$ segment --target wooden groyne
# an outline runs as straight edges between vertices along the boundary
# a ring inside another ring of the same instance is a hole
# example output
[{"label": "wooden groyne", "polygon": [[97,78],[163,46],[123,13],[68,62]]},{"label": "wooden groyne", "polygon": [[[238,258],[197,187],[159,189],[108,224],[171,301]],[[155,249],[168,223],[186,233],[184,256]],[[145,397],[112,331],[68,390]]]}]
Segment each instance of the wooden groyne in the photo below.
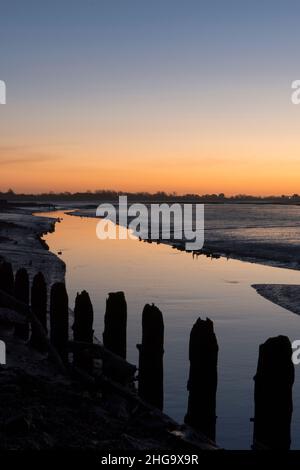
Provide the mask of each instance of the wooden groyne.
[{"label": "wooden groyne", "polygon": [[[23,269],[16,272],[15,276],[8,262],[0,264],[0,306],[12,312],[10,316],[6,314],[5,320],[11,323],[19,340],[50,359],[59,373],[75,379],[92,394],[101,393],[104,402],[115,396],[120,397],[134,409],[144,410],[144,413],[155,415],[155,420],[164,423],[164,428],[171,437],[190,444],[191,429],[197,437],[195,447],[216,449],[216,423],[218,363],[219,349],[213,323],[210,319],[203,320],[198,318],[191,330],[189,349],[188,405],[184,425],[179,425],[162,413],[164,400],[164,327],[163,314],[154,304],[145,306],[142,313],[142,341],[138,344],[139,356],[138,368],[126,361],[127,337],[127,303],[123,292],[110,293],[107,299],[103,344],[95,339],[93,326],[94,310],[88,293],[84,290],[76,295],[72,328],[67,290],[64,283],[55,283],[51,286],[47,285],[43,274],[39,272],[34,276],[30,287],[28,272]],[[292,390],[294,379],[294,367],[291,360],[292,350],[288,337],[280,336],[268,340],[260,346],[257,370],[255,375],[253,449],[289,449],[291,440]]]},{"label": "wooden groyne", "polygon": [[279,337],[270,338],[260,346],[257,370],[256,374],[254,378],[255,386],[254,398],[255,402],[253,449],[289,450],[291,442],[291,422],[293,407],[292,390],[294,382],[294,365],[292,361],[292,349],[290,341],[286,336],[277,336]]},{"label": "wooden groyne", "polygon": [[147,304],[144,308],[142,315],[142,343],[137,345],[139,353],[138,393],[142,399],[162,410],[164,397],[163,376],[164,335],[164,326],[162,313],[156,306]]},{"label": "wooden groyne", "polygon": [[116,354],[126,359],[127,341],[127,306],[125,296],[123,292],[116,292],[114,293],[109,293],[106,303],[106,310],[104,318],[104,323],[105,325],[103,335],[103,345]]},{"label": "wooden groyne", "polygon": [[[77,295],[73,317],[73,339],[70,338],[70,311],[68,307],[68,296],[64,284],[56,283],[50,287],[46,285],[42,273],[37,273],[32,281],[30,298],[16,299],[13,290],[7,288],[7,281],[0,275],[0,325],[3,308],[15,313],[8,316],[6,310],[4,315],[15,329],[20,325],[29,324],[29,339],[23,338],[24,344],[42,354],[51,361],[56,368],[57,373],[76,381],[93,396],[101,392],[104,406],[109,406],[110,401],[123,407],[125,403],[129,413],[133,414],[134,420],[130,425],[133,433],[137,433],[136,443],[132,440],[130,446],[135,445],[137,449],[141,448],[140,438],[144,440],[145,449],[157,441],[156,448],[190,450],[196,451],[217,449],[216,445],[204,435],[189,431],[188,426],[178,424],[162,412],[163,390],[163,321],[161,312],[153,305],[144,309],[151,313],[150,330],[148,331],[147,313],[144,314],[144,342],[146,356],[151,352],[145,339],[153,337],[154,332],[153,327],[158,321],[162,327],[161,334],[153,352],[157,356],[153,372],[144,367],[144,377],[146,381],[148,372],[153,383],[153,387],[149,402],[139,394],[140,387],[135,386],[137,378],[137,367],[125,361],[126,348],[127,307],[124,293],[111,293],[109,305],[106,313],[121,319],[122,331],[122,346],[118,354],[96,340],[93,334],[93,308],[88,293],[84,291]],[[113,350],[116,344],[115,330],[117,338],[121,338],[119,331],[110,328],[110,337]],[[159,428],[159,440],[153,432],[153,426]],[[10,272],[9,266],[5,266],[4,272]],[[14,417],[13,421],[18,423],[18,417]],[[50,305],[46,310],[45,318],[45,305]],[[0,381],[2,376],[0,366]],[[146,442],[144,436],[148,436]]]},{"label": "wooden groyne", "polygon": [[187,388],[189,392],[188,405],[188,409],[185,418],[185,422],[200,431],[214,441],[216,434],[216,403],[217,381],[218,345],[212,320],[207,319],[202,321],[199,317],[192,328],[190,336],[189,351],[190,370]]},{"label": "wooden groyne", "polygon": [[[21,267],[16,273],[14,283],[14,294],[15,298],[27,305],[29,305],[30,299],[30,286],[29,277],[26,269]],[[15,334],[19,337],[24,340],[28,340],[30,331],[29,330],[29,321],[26,320],[23,324],[15,325]]]}]

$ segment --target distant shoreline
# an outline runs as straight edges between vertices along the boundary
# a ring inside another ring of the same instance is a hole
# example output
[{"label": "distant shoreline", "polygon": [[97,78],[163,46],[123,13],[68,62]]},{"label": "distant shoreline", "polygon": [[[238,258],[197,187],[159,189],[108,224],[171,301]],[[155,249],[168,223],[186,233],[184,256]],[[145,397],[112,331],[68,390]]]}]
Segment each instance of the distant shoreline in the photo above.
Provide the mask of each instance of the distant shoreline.
[{"label": "distant shoreline", "polygon": [[162,202],[175,203],[193,203],[216,204],[269,204],[292,205],[300,205],[300,194],[270,195],[265,196],[246,194],[239,194],[227,196],[223,192],[207,194],[191,193],[177,194],[173,192],[158,191],[153,193],[142,191],[132,192],[126,191],[106,190],[103,189],[94,191],[62,192],[47,192],[36,194],[15,193],[12,189],[6,192],[0,191],[0,207],[7,203],[12,204],[40,203],[51,204],[67,202],[68,203],[93,204],[97,205],[101,202],[114,202],[118,200],[119,196],[127,196],[128,201],[145,203],[149,202],[164,203]]},{"label": "distant shoreline", "polygon": [[[297,245],[292,246],[282,243],[280,246],[267,240],[263,243],[259,243],[254,240],[239,240],[236,236],[232,236],[233,230],[229,234],[227,229],[210,230],[206,229],[206,235],[204,247],[201,251],[195,253],[198,255],[203,255],[213,257],[219,257],[219,256],[255,263],[271,266],[296,270],[300,270],[300,262],[299,249]],[[73,208],[71,212],[66,210],[66,213],[73,216],[98,218],[92,208]],[[185,251],[184,245],[184,241],[164,240],[160,240],[159,243],[164,243],[169,245],[176,249]],[[219,237],[214,237],[217,232]],[[244,230],[251,229],[251,227],[248,227]]]}]

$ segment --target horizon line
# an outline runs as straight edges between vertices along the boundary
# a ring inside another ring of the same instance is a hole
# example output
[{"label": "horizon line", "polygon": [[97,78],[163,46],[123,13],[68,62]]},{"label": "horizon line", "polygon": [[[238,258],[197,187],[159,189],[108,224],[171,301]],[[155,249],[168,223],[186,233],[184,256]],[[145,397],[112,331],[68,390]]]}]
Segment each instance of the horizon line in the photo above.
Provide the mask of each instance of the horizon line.
[{"label": "horizon line", "polygon": [[156,197],[158,196],[170,198],[172,197],[177,198],[191,197],[204,198],[231,199],[246,198],[269,199],[300,199],[300,195],[298,193],[288,194],[277,194],[262,195],[243,193],[238,193],[227,195],[223,192],[213,193],[196,193],[192,192],[178,193],[175,191],[168,192],[170,191],[159,190],[154,192],[144,191],[130,191],[107,189],[103,189],[80,191],[58,191],[30,192],[16,192],[11,189],[5,190],[7,191],[0,190],[0,197],[6,196],[13,197],[46,197],[44,196],[52,197],[63,196],[67,197],[78,196],[85,196],[94,197],[106,195],[117,196],[121,195],[136,196]]}]

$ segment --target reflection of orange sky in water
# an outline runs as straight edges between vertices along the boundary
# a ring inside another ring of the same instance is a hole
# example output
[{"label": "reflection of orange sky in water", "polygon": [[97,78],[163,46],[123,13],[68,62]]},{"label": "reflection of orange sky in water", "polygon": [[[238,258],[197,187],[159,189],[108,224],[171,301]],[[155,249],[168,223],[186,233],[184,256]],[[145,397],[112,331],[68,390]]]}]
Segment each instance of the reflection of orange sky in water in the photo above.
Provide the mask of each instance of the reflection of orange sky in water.
[{"label": "reflection of orange sky in water", "polygon": [[[75,267],[72,277],[76,277],[81,288],[88,288],[84,284],[87,277],[82,275],[81,268],[89,277],[87,284],[91,284],[91,279],[101,279],[102,288],[106,294],[109,290],[128,289],[134,291],[138,284],[144,285],[145,278],[150,280],[152,290],[156,285],[160,292],[162,288],[161,279],[165,278],[167,284],[171,274],[175,285],[187,293],[193,291],[196,283],[207,283],[208,294],[214,297],[216,291],[214,285],[217,265],[219,279],[225,279],[233,271],[238,280],[247,280],[247,289],[250,283],[269,282],[271,275],[274,282],[277,278],[278,282],[299,283],[299,272],[291,270],[278,269],[247,263],[247,270],[245,270],[246,263],[232,260],[228,262],[224,257],[215,262],[201,255],[197,263],[190,254],[173,249],[169,245],[153,243],[140,242],[132,234],[125,240],[115,239],[98,240],[96,233],[98,219],[65,215],[59,211],[51,213],[46,213],[42,215],[60,217],[64,220],[56,224],[54,233],[47,234],[46,240],[50,245],[50,249],[56,253],[62,250],[62,257],[68,267]],[[124,233],[128,233],[127,229],[116,227]],[[251,295],[257,297],[256,293],[250,289]],[[225,285],[227,291],[228,287],[223,283],[222,291]],[[205,270],[200,269],[200,264]]]},{"label": "reflection of orange sky in water", "polygon": [[[220,348],[219,359],[217,426],[218,444],[228,448],[228,440],[236,441],[240,435],[245,449],[252,439],[252,430],[248,425],[253,405],[253,376],[256,370],[259,345],[269,337],[285,333],[292,340],[298,338],[300,318],[264,299],[250,285],[254,283],[284,283],[299,284],[300,271],[281,269],[226,259],[211,260],[203,256],[194,260],[190,254],[173,250],[170,246],[144,243],[137,240],[109,240],[101,241],[96,238],[97,219],[63,215],[62,211],[43,214],[64,217],[62,223],[56,225],[55,233],[46,234],[45,239],[53,253],[62,250],[61,258],[66,262],[66,277],[71,309],[74,305],[76,292],[86,289],[89,293],[94,307],[94,325],[96,336],[102,338],[105,301],[108,293],[120,290],[125,292],[128,308],[128,360],[138,364],[136,344],[141,340],[141,315],[145,303],[155,303],[163,312],[165,328],[165,353],[164,357],[166,412],[181,422],[186,410],[187,395],[186,388],[188,365],[188,343],[191,327],[198,316],[211,318],[214,322]],[[300,418],[300,378],[296,367],[296,379],[294,389],[295,404],[294,418],[295,430]],[[300,447],[299,434],[296,446]]]}]

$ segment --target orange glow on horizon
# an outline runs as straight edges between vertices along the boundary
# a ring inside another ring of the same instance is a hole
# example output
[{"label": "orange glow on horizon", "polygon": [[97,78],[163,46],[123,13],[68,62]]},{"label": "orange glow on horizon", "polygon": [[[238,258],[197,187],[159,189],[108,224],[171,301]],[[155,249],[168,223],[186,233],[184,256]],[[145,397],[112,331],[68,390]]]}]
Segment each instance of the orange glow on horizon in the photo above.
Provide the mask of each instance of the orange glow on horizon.
[{"label": "orange glow on horizon", "polygon": [[46,171],[42,168],[31,167],[28,165],[25,171],[15,171],[11,168],[1,171],[1,191],[5,191],[11,188],[16,192],[32,193],[49,192],[70,192],[106,189],[133,192],[140,191],[157,192],[155,191],[175,192],[179,194],[190,193],[205,194],[218,193],[222,192],[229,196],[237,194],[272,195],[292,194],[299,192],[299,167],[295,166],[283,175],[280,167],[264,168],[251,169],[248,165],[244,168],[233,168],[225,163],[222,167],[199,168],[173,167],[170,162],[170,168],[133,168],[125,165],[115,169],[97,167],[87,168],[62,166],[58,168],[49,166]]},{"label": "orange glow on horizon", "polygon": [[[134,133],[133,129],[104,132],[100,137],[83,129],[79,140],[73,145],[64,144],[63,136],[60,144],[55,144],[44,136],[38,139],[28,136],[22,140],[22,145],[7,145],[0,148],[0,190],[5,191],[10,188],[19,193],[62,192],[67,191],[71,192],[103,189],[133,192],[138,191],[154,192],[158,191],[201,194],[224,193],[229,196],[237,194],[268,195],[278,195],[299,193],[300,147],[297,128],[266,126],[260,129],[260,122],[249,132],[247,122],[240,126],[229,119],[225,127],[220,126],[213,130],[210,123],[199,132],[198,126],[182,131],[144,132],[139,129]],[[30,145],[34,141],[38,142],[34,145]]]},{"label": "orange glow on horizon", "polygon": [[183,163],[167,158],[163,159],[163,164],[156,160],[152,162],[131,160],[120,160],[114,163],[112,159],[107,160],[103,159],[89,161],[85,158],[47,161],[29,161],[23,164],[19,161],[1,166],[0,190],[5,191],[11,187],[15,192],[36,193],[53,191],[58,192],[67,191],[71,192],[102,189],[116,190],[132,192],[139,191],[155,192],[160,191],[183,193],[196,193],[201,194],[222,192],[228,195],[240,194],[269,195],[293,194],[299,192],[299,180],[300,162],[292,161],[284,165],[279,158],[272,163],[267,161],[258,163],[249,159],[236,160],[218,159],[211,158],[203,160],[187,159]]}]

